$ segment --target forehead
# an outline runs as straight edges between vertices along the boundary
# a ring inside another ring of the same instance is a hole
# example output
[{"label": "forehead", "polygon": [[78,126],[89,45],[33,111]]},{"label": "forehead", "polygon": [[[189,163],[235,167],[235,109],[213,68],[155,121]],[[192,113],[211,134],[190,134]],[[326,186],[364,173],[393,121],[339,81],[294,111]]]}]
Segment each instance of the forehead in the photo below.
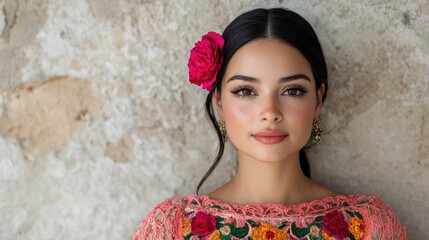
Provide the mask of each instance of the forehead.
[{"label": "forehead", "polygon": [[297,74],[305,74],[310,77],[313,82],[313,77],[310,64],[302,54],[295,48],[277,39],[257,39],[246,44],[236,51],[228,64],[224,79],[234,75],[239,74],[262,79],[278,79],[287,76]]}]

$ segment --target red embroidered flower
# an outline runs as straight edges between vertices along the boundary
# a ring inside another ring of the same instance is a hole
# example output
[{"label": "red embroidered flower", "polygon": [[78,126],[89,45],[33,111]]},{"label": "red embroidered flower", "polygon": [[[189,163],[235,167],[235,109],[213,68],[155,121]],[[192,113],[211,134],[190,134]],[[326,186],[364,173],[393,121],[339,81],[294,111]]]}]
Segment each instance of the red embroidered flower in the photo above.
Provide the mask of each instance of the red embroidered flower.
[{"label": "red embroidered flower", "polygon": [[214,82],[216,81],[216,77],[220,67],[223,60],[223,49],[224,41],[221,35],[217,33],[213,32],[209,32],[203,36],[201,41],[197,42],[194,47],[191,51],[188,63],[189,75],[189,80],[190,82],[210,91]]},{"label": "red embroidered flower", "polygon": [[273,239],[275,237],[275,233],[271,231],[267,231],[266,234],[266,239]]},{"label": "red embroidered flower", "polygon": [[211,215],[204,212],[198,212],[193,218],[191,221],[191,232],[194,234],[198,234],[202,236],[203,237],[209,236],[210,234],[216,230],[216,222],[215,217]]},{"label": "red embroidered flower", "polygon": [[322,230],[326,233],[331,237],[333,237],[341,239],[348,237],[349,233],[348,225],[346,221],[345,220],[344,215],[338,211],[334,211],[327,214],[323,217],[323,225]]}]

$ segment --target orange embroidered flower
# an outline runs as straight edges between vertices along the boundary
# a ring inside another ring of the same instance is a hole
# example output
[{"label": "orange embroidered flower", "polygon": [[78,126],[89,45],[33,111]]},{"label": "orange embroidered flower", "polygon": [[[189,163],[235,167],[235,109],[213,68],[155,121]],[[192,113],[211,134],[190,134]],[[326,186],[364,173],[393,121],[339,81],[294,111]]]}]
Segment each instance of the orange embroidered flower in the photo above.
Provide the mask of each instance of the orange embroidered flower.
[{"label": "orange embroidered flower", "polygon": [[209,237],[209,240],[220,240],[221,238],[220,239],[220,234],[219,230],[214,231]]},{"label": "orange embroidered flower", "polygon": [[287,233],[285,229],[279,229],[276,227],[271,225],[264,222],[262,222],[260,226],[252,228],[253,232],[252,237],[252,239],[259,240],[278,240],[287,239]]},{"label": "orange embroidered flower", "polygon": [[334,239],[330,237],[326,232],[322,232],[322,236],[323,240],[332,240]]},{"label": "orange embroidered flower", "polygon": [[365,226],[363,220],[355,216],[356,217],[351,218],[348,225],[349,225],[349,230],[352,234],[356,240],[358,240],[362,239],[365,233]]},{"label": "orange embroidered flower", "polygon": [[186,218],[184,218],[183,222],[182,231],[183,235],[187,235],[191,230],[190,225],[190,221]]}]

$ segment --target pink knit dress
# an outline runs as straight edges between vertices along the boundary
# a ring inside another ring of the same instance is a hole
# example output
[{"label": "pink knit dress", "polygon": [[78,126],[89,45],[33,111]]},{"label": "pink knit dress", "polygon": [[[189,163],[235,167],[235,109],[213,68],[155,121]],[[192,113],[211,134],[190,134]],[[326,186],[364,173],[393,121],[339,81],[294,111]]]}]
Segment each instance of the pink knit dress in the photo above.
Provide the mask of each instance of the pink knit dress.
[{"label": "pink knit dress", "polygon": [[209,240],[218,239],[264,239],[280,240],[285,239],[332,240],[376,240],[401,240],[406,239],[406,233],[398,218],[378,197],[369,195],[354,195],[329,197],[322,199],[290,206],[279,204],[255,204],[237,205],[229,204],[203,196],[189,195],[183,198],[176,196],[171,197],[154,208],[145,218],[134,236],[133,240],[149,240],[182,239],[188,240],[205,239]]}]

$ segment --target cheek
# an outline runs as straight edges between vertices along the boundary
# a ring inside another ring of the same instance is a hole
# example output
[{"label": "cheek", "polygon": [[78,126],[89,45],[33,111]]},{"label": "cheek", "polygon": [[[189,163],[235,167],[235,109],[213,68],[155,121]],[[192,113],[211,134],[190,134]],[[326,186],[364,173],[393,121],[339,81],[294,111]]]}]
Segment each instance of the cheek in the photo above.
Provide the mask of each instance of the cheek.
[{"label": "cheek", "polygon": [[289,115],[295,116],[295,117],[300,119],[301,120],[306,120],[310,119],[312,120],[314,113],[314,108],[310,107],[296,107],[291,109],[292,112],[294,113]]},{"label": "cheek", "polygon": [[222,103],[223,109],[224,119],[226,123],[227,130],[229,135],[235,135],[234,132],[238,132],[243,129],[242,127],[248,123],[252,122],[253,114],[252,110],[255,107],[249,106],[244,102],[236,99],[230,98],[225,98]]},{"label": "cheek", "polygon": [[298,130],[298,129],[305,132],[310,132],[312,128],[313,116],[314,116],[315,106],[312,105],[314,104],[308,104],[304,105],[290,106],[288,111],[284,114],[284,116],[287,120],[289,126],[294,126],[293,128]]},{"label": "cheek", "polygon": [[225,102],[223,110],[224,114],[225,121],[226,121],[230,124],[238,123],[241,122],[249,116],[249,109],[252,109],[247,107],[243,104],[237,103],[238,102],[234,103],[230,102]]}]

